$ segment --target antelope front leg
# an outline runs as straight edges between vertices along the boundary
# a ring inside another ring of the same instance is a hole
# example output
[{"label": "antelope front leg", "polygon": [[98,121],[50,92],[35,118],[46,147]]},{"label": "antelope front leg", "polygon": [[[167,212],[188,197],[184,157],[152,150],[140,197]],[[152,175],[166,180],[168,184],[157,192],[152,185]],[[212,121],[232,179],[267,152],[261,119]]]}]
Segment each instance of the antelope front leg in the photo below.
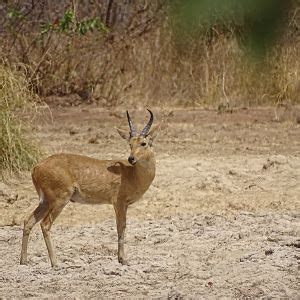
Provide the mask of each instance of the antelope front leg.
[{"label": "antelope front leg", "polygon": [[122,202],[124,201],[118,200],[114,207],[116,215],[117,230],[118,236],[118,261],[123,265],[127,264],[125,257],[124,248],[124,239],[126,224],[127,205],[126,205]]}]

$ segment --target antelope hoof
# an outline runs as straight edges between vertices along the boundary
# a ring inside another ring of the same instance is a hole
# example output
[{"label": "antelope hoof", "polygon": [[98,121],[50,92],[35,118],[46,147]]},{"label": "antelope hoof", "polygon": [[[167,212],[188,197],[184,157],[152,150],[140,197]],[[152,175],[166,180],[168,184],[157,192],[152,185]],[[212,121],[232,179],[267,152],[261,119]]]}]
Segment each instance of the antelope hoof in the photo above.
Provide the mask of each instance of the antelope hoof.
[{"label": "antelope hoof", "polygon": [[26,259],[21,259],[20,261],[20,265],[28,265],[28,260]]},{"label": "antelope hoof", "polygon": [[52,264],[51,262],[51,267],[53,268],[57,268],[58,267],[58,263],[57,262],[53,262]]},{"label": "antelope hoof", "polygon": [[128,266],[129,265],[126,259],[125,259],[121,257],[118,258],[119,263],[121,263],[123,265],[127,265]]},{"label": "antelope hoof", "polygon": [[64,269],[64,267],[60,265],[57,264],[57,265],[52,266],[52,270],[57,271]]}]

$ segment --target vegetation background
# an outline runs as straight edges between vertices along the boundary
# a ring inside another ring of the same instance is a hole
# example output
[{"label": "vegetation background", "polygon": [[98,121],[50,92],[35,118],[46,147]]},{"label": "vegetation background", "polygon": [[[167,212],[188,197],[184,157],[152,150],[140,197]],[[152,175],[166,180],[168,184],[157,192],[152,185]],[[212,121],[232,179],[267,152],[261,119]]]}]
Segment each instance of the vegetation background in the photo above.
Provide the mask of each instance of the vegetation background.
[{"label": "vegetation background", "polygon": [[[132,1],[127,0],[71,1],[26,0],[24,1],[2,1],[0,9],[1,25],[1,55],[5,64],[11,67],[18,65],[26,75],[32,87],[40,96],[47,97],[53,95],[76,95],[79,102],[97,101],[102,105],[112,106],[122,103],[140,105],[159,105],[163,103],[170,105],[198,105],[218,103],[225,95],[239,104],[252,104],[275,103],[286,100],[299,102],[300,12],[300,1],[251,1],[255,8],[246,6],[238,9],[234,6],[240,1],[215,1],[220,11],[212,11],[206,1],[182,1],[150,0]],[[255,28],[256,43],[261,39],[274,39],[273,48],[268,48],[263,61],[253,59],[244,51],[239,38],[251,35],[250,29]],[[215,17],[208,23],[203,21],[203,12],[200,20],[195,19],[190,10],[194,10],[195,15],[204,10]],[[261,20],[256,25],[251,14],[256,14]],[[195,3],[203,3],[203,7],[195,7]],[[187,19],[192,26],[184,26]],[[243,9],[251,12],[240,13]]]},{"label": "vegetation background", "polygon": [[[110,107],[122,105],[137,107],[142,106],[170,106],[213,107],[225,110],[237,106],[260,105],[279,105],[289,103],[300,103],[300,82],[299,78],[300,62],[300,1],[272,1],[268,0],[254,1],[217,0],[212,5],[209,1],[125,0],[72,1],[44,0],[1,0],[0,5],[0,26],[1,84],[2,94],[6,94],[5,103],[19,101],[14,99],[18,92],[3,90],[8,88],[15,89],[4,82],[11,82],[9,78],[14,74],[28,91],[21,97],[24,104],[32,101],[33,93],[48,104],[73,105],[84,103],[95,103],[101,106]],[[5,118],[14,120],[15,109],[14,105],[10,105],[4,110],[11,115]],[[4,142],[4,118],[1,114],[2,145]]]}]

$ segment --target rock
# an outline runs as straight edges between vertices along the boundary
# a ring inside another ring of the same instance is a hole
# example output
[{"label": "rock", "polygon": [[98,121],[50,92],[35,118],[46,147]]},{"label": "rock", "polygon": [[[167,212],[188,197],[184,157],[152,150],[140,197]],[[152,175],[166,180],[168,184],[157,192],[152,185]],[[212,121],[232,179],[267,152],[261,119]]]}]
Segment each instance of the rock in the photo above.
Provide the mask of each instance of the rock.
[{"label": "rock", "polygon": [[88,143],[93,144],[98,144],[98,138],[96,135],[95,137],[91,137],[88,141]]},{"label": "rock", "polygon": [[74,135],[79,133],[80,132],[76,129],[71,129],[69,132],[70,135]]},{"label": "rock", "polygon": [[11,190],[5,183],[1,182],[0,183],[0,201],[6,202],[10,204],[14,204],[13,203],[18,200],[18,194],[11,191]]},{"label": "rock", "polygon": [[287,158],[285,156],[281,155],[277,155],[273,156],[270,156],[272,157],[268,158],[266,163],[264,163],[262,169],[265,170],[269,169],[269,168],[274,166],[276,165],[280,165],[287,164],[288,162]]}]

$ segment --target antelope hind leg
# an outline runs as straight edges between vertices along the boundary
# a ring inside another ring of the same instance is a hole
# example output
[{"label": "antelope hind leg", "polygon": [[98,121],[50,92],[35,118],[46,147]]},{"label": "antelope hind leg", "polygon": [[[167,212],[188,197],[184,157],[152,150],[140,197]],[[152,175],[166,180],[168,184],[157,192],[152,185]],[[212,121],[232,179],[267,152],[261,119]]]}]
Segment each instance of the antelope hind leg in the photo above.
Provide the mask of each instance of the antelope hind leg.
[{"label": "antelope hind leg", "polygon": [[28,263],[27,252],[29,236],[31,231],[35,224],[45,217],[49,211],[48,206],[44,203],[40,203],[38,207],[34,210],[24,222],[23,234],[22,243],[22,248],[21,253],[20,264],[26,264]]}]

